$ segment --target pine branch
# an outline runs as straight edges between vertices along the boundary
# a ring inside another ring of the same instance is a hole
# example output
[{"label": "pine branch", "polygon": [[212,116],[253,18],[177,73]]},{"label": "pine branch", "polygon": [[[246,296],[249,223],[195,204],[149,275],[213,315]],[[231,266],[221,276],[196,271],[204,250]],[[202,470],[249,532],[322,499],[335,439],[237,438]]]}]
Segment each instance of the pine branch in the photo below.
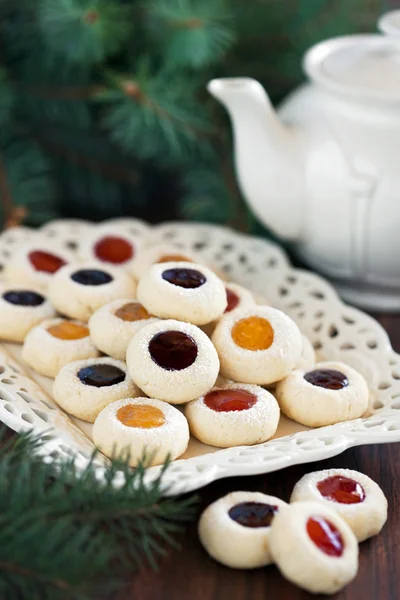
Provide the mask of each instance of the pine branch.
[{"label": "pine branch", "polygon": [[[114,586],[146,561],[156,567],[156,558],[166,553],[168,547],[176,547],[175,536],[185,522],[193,516],[193,500],[171,498],[161,499],[163,475],[149,487],[144,484],[145,469],[141,466],[134,471],[121,461],[114,461],[105,471],[105,480],[99,481],[92,463],[83,473],[78,473],[72,460],[62,464],[56,474],[53,468],[34,456],[41,441],[23,436],[13,445],[10,441],[0,448],[0,595],[12,598],[50,600],[73,598],[88,598],[91,593]],[[119,488],[114,487],[113,482],[117,474],[123,477],[124,484]]]}]

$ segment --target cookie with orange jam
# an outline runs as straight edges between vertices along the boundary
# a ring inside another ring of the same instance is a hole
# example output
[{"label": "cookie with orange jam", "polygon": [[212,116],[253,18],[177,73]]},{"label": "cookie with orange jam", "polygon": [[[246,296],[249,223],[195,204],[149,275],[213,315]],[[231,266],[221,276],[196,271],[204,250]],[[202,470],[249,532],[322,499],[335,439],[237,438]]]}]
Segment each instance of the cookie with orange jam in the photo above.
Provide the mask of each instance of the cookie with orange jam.
[{"label": "cookie with orange jam", "polygon": [[168,262],[185,262],[200,263],[204,262],[194,253],[180,248],[172,244],[165,244],[160,244],[143,247],[139,252],[135,262],[132,266],[132,272],[136,279],[140,279],[147,271],[152,264],[160,264]]},{"label": "cookie with orange jam", "polygon": [[256,385],[240,384],[229,384],[214,388],[199,398],[185,405],[185,414],[188,420],[191,432],[197,439],[206,444],[225,448],[234,446],[255,444],[265,442],[274,435],[278,426],[280,413],[278,404],[274,396],[264,389]]},{"label": "cookie with orange jam", "polygon": [[67,320],[62,318],[56,318],[44,321],[31,330],[25,339],[22,351],[22,357],[26,364],[39,373],[48,377],[54,378],[62,367],[74,361],[98,357],[99,352],[91,340],[89,334],[89,329],[85,323]]},{"label": "cookie with orange jam", "polygon": [[153,465],[162,464],[168,456],[172,461],[183,454],[188,446],[189,438],[189,430],[187,422],[183,414],[172,406],[159,400],[142,397],[121,399],[110,404],[100,412],[94,424],[92,434],[94,443],[100,451],[108,457],[127,457],[131,466],[136,467],[144,458],[147,465]]},{"label": "cookie with orange jam", "polygon": [[268,385],[278,381],[290,373],[301,356],[302,346],[302,337],[297,325],[285,314],[279,310],[268,306],[243,307],[226,314],[220,319],[212,336],[212,340],[218,352],[221,364],[221,374],[226,377],[235,381],[264,385]]},{"label": "cookie with orange jam", "polygon": [[79,360],[66,365],[58,373],[53,384],[53,396],[58,405],[68,413],[87,422],[93,423],[101,410],[111,403],[122,398],[140,396],[140,391],[132,380],[127,371],[125,363],[106,357],[101,357],[84,360]]},{"label": "cookie with orange jam", "polygon": [[126,298],[117,300],[103,306],[92,315],[89,321],[89,326],[91,338],[96,347],[103,352],[119,360],[125,360],[127,348],[135,332],[143,326],[147,324],[159,320],[147,312],[147,311],[138,301]]}]

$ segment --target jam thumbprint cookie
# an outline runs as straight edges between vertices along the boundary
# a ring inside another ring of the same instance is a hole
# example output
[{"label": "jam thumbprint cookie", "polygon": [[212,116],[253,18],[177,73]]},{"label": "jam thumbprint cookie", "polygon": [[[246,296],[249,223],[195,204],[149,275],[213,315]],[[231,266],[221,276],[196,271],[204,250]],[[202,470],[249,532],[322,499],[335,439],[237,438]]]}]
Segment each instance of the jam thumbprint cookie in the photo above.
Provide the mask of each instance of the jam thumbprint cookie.
[{"label": "jam thumbprint cookie", "polygon": [[198,325],[203,325],[220,317],[228,305],[224,283],[208,268],[198,264],[181,262],[170,262],[152,265],[139,281],[137,291],[137,298],[150,314],[163,318],[170,318],[188,322]]},{"label": "jam thumbprint cookie", "polygon": [[155,397],[173,404],[181,404],[195,399],[204,394],[214,386],[219,372],[219,361],[217,353],[213,345],[204,332],[194,325],[174,320],[166,320],[151,323],[140,328],[134,335],[128,347],[126,360],[130,375],[137,385],[150,397]]},{"label": "jam thumbprint cookie", "polygon": [[221,374],[227,378],[242,382],[263,385],[269,385],[283,378],[293,369],[300,357],[302,349],[302,336],[296,324],[285,314],[279,310],[266,306],[251,306],[237,309],[226,314],[220,319],[212,336],[212,340],[218,352],[221,364]]},{"label": "jam thumbprint cookie", "polygon": [[291,502],[312,500],[320,502],[334,510],[344,519],[353,531],[360,542],[379,533],[387,520],[387,501],[380,487],[367,476],[356,471],[345,469],[329,469],[305,475],[296,485],[291,496]]},{"label": "jam thumbprint cookie", "polygon": [[116,227],[105,226],[97,228],[91,235],[89,235],[80,247],[79,253],[83,261],[94,261],[107,266],[120,267],[130,271],[135,260],[141,243],[140,239],[120,231]]},{"label": "jam thumbprint cookie", "polygon": [[277,385],[276,396],[283,413],[290,418],[304,425],[311,427],[319,427],[357,418],[362,416],[368,407],[369,393],[368,386],[363,376],[350,366],[340,362],[318,362],[312,371],[295,370]]},{"label": "jam thumbprint cookie", "polygon": [[125,360],[127,348],[135,332],[144,325],[159,320],[151,316],[142,305],[135,300],[125,298],[117,300],[103,306],[92,315],[89,322],[90,335],[96,347],[103,352],[119,360]]},{"label": "jam thumbprint cookie", "polygon": [[46,289],[54,275],[65,265],[74,261],[75,257],[73,253],[61,248],[46,241],[36,241],[24,246],[19,249],[5,267],[4,274],[4,279],[10,282],[36,286]]},{"label": "jam thumbprint cookie", "polygon": [[256,385],[240,384],[233,383],[213,389],[185,406],[185,412],[192,434],[203,443],[224,448],[242,445],[250,445],[265,442],[274,435],[278,426],[280,413],[279,406],[274,396],[264,389]]},{"label": "jam thumbprint cookie", "polygon": [[127,458],[131,466],[135,468],[142,460],[148,465],[156,465],[161,464],[168,458],[173,460],[185,453],[189,440],[189,430],[187,422],[184,416],[179,410],[168,404],[159,400],[140,397],[138,398],[125,398],[112,403],[101,411],[94,424],[92,433],[94,442],[98,449],[108,457],[120,457]]},{"label": "jam thumbprint cookie", "polygon": [[269,547],[273,560],[283,575],[290,581],[308,591],[313,593],[334,594],[356,577],[358,569],[358,545],[356,537],[345,521],[333,510],[317,502],[299,502],[284,507],[277,513],[272,523],[269,540]]},{"label": "jam thumbprint cookie", "polygon": [[86,324],[59,318],[44,321],[32,329],[25,339],[22,351],[22,359],[37,372],[48,377],[54,378],[62,367],[74,361],[98,357],[99,352],[89,337],[89,330]]},{"label": "jam thumbprint cookie", "polygon": [[48,318],[54,317],[56,313],[54,309],[43,293],[43,292],[28,286],[20,284],[7,284],[0,287],[0,339],[9,341],[22,342],[30,330],[39,323]]},{"label": "jam thumbprint cookie", "polygon": [[272,523],[275,517],[282,508],[287,506],[285,502],[275,497],[256,492],[239,491],[230,493],[208,506],[202,514],[199,521],[198,530],[200,540],[207,553],[213,558],[226,566],[237,569],[253,569],[268,565],[272,562],[269,550],[269,537]]},{"label": "jam thumbprint cookie", "polygon": [[137,259],[132,267],[132,273],[138,280],[145,274],[151,265],[172,262],[201,263],[202,261],[193,253],[182,250],[171,244],[160,244],[153,246],[145,247],[140,250]]},{"label": "jam thumbprint cookie", "polygon": [[74,319],[87,321],[96,310],[105,304],[122,297],[135,298],[136,285],[132,278],[126,273],[109,266],[103,266],[93,263],[88,264],[70,265],[63,268],[54,276],[49,287],[49,297],[55,308],[62,314]]},{"label": "jam thumbprint cookie", "polygon": [[80,419],[93,423],[102,409],[112,402],[123,398],[139,396],[140,392],[128,374],[125,363],[108,358],[95,358],[73,362],[63,367],[56,376],[53,386],[53,395],[55,400],[63,410]]}]

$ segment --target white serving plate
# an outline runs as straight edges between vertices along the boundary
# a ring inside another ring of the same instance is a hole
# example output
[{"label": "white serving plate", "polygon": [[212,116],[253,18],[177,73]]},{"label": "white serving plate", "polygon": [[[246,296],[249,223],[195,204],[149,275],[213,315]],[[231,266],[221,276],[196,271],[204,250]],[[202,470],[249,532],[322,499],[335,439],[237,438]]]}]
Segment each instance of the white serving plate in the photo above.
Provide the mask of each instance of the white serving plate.
[{"label": "white serving plate", "polygon": [[[366,417],[318,429],[310,430],[283,417],[275,438],[263,444],[219,450],[192,440],[185,455],[171,464],[164,476],[166,494],[184,493],[201,487],[219,478],[271,472],[294,464],[311,462],[334,456],[353,446],[400,441],[400,356],[394,352],[384,329],[371,317],[342,303],[330,284],[318,276],[303,270],[293,269],[281,249],[268,241],[240,234],[226,228],[200,224],[170,223],[152,227],[134,219],[120,219],[111,221],[142,236],[145,243],[169,242],[181,250],[192,250],[227,274],[229,278],[247,287],[290,315],[314,344],[319,359],[343,360],[363,373],[369,384],[371,392],[370,408]],[[84,468],[95,449],[90,437],[91,426],[67,415],[51,399],[51,380],[31,372],[20,360],[20,345],[7,343],[0,346],[0,420],[15,431],[25,431],[33,429],[35,433],[44,433],[45,442],[41,451],[45,460],[54,462],[73,455],[78,469]],[[0,234],[0,263],[4,264],[21,244],[38,236],[48,238],[64,247],[77,250],[85,232],[96,226],[80,221],[52,221],[37,231],[20,227]],[[100,478],[107,459],[98,455],[95,462]],[[149,481],[159,474],[160,466],[147,469],[146,477]],[[114,485],[119,485],[122,481],[117,477]]]}]

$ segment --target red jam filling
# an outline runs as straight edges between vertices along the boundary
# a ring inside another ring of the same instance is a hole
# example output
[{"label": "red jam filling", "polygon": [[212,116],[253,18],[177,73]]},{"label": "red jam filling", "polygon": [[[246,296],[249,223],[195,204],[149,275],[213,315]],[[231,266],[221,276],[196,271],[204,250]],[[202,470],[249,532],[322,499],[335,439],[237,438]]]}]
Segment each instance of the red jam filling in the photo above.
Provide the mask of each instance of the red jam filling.
[{"label": "red jam filling", "polygon": [[134,251],[131,243],[124,239],[116,236],[106,236],[97,242],[94,247],[94,253],[97,258],[102,261],[114,264],[121,264],[133,258]]},{"label": "red jam filling", "polygon": [[329,556],[336,557],[342,556],[344,549],[344,544],[343,539],[338,529],[329,521],[322,517],[315,516],[308,519],[306,526],[307,532],[310,538],[317,547],[323,552]]},{"label": "red jam filling", "polygon": [[179,331],[165,331],[157,334],[152,338],[149,344],[149,350],[152,360],[161,367],[168,371],[182,370],[192,365],[197,357],[198,350],[197,345],[193,339],[188,335]]},{"label": "red jam filling", "polygon": [[165,270],[162,274],[162,278],[172,284],[186,289],[192,289],[197,288],[203,285],[206,281],[206,277],[201,272],[194,269],[184,268],[173,268]]},{"label": "red jam filling", "polygon": [[244,390],[236,389],[223,389],[219,390],[215,390],[208,393],[204,396],[204,402],[208,408],[218,412],[243,411],[251,408],[257,401],[257,397],[254,395]]},{"label": "red jam filling", "polygon": [[231,311],[239,305],[240,299],[238,295],[228,288],[226,288],[227,302],[227,307],[224,312],[229,312]]},{"label": "red jam filling", "polygon": [[326,389],[333,390],[339,390],[344,388],[348,386],[349,384],[347,377],[341,372],[336,370],[330,369],[316,369],[305,374],[304,379],[311,384],[315,386],[322,387]]},{"label": "red jam filling", "polygon": [[363,487],[356,481],[347,477],[339,475],[329,477],[317,483],[317,488],[321,495],[328,500],[334,501],[343,504],[354,504],[363,502],[366,496]]},{"label": "red jam filling", "polygon": [[67,264],[63,259],[56,255],[45,251],[36,250],[30,252],[28,256],[30,262],[35,270],[42,272],[50,273],[54,273],[60,269],[63,266]]},{"label": "red jam filling", "polygon": [[279,511],[277,506],[256,502],[243,502],[232,507],[228,512],[229,517],[236,522],[246,527],[256,528],[261,527],[268,527],[270,526],[275,515]]}]

